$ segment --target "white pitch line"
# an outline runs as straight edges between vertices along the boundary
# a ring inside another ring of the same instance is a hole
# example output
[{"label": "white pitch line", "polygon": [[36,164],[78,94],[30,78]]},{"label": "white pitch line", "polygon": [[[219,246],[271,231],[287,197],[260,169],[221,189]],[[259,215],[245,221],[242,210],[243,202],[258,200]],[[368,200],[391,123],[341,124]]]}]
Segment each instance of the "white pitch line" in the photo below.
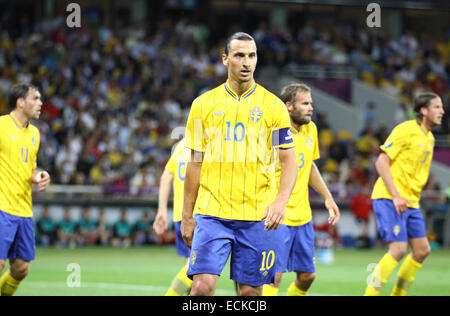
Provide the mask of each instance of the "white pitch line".
[{"label": "white pitch line", "polygon": [[[80,287],[83,288],[109,289],[141,291],[150,292],[166,292],[169,287],[146,285],[120,284],[105,283],[81,282]],[[30,281],[25,283],[34,287],[49,288],[71,288],[64,283],[60,282],[42,282]],[[218,289],[215,294],[219,295],[230,296],[235,295],[235,292],[230,290],[224,290]],[[76,287],[71,289],[77,289]]]},{"label": "white pitch line", "polygon": [[[123,284],[105,283],[85,282],[81,282],[80,287],[83,288],[107,289],[112,290],[128,290],[132,291],[155,292],[161,292],[165,293],[169,287],[146,285]],[[68,285],[62,282],[48,282],[28,281],[25,283],[29,286],[44,288],[70,288]],[[229,290],[217,289],[215,292],[216,295],[221,296],[236,296],[236,292],[233,290]],[[313,296],[338,296],[340,295],[334,294],[313,293]],[[286,296],[286,292],[279,292],[279,296]],[[77,289],[76,287],[71,289]]]}]

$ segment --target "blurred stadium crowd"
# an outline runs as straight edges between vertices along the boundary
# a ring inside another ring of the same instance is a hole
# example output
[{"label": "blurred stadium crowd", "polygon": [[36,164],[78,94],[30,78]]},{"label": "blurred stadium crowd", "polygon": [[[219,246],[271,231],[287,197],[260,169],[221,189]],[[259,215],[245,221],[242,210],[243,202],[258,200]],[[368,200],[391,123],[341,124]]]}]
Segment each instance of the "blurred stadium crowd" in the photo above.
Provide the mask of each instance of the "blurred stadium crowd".
[{"label": "blurred stadium crowd", "polygon": [[36,244],[45,247],[51,246],[64,247],[77,247],[97,245],[119,247],[141,246],[159,244],[175,244],[175,237],[173,231],[169,230],[164,235],[157,236],[152,227],[153,223],[152,216],[147,212],[143,212],[140,218],[133,223],[127,218],[127,213],[126,209],[121,209],[119,218],[113,222],[107,221],[104,210],[100,210],[97,217],[93,217],[88,207],[82,209],[80,218],[75,220],[72,215],[72,211],[70,207],[65,207],[63,211],[63,217],[59,220],[55,220],[50,214],[49,206],[45,206],[40,217],[35,222],[36,230]]},{"label": "blurred stadium crowd", "polygon": [[[104,26],[75,29],[64,27],[65,19],[59,17],[43,19],[36,25],[24,25],[14,40],[5,30],[0,35],[0,113],[7,113],[7,95],[12,84],[18,81],[31,82],[38,86],[43,96],[44,106],[40,121],[35,122],[41,133],[41,149],[39,155],[39,165],[50,172],[54,184],[87,184],[102,185],[111,190],[137,194],[157,191],[159,178],[175,141],[181,135],[190,105],[194,98],[224,81],[226,74],[220,58],[225,39],[214,36],[208,26],[184,19],[159,21],[156,28],[139,25],[112,29]],[[299,29],[281,32],[262,22],[252,33],[258,44],[259,66],[270,65],[310,64],[327,69],[354,69],[360,79],[401,99],[402,107],[394,112],[399,122],[413,117],[411,106],[414,95],[422,90],[430,89],[442,96],[447,112],[442,126],[436,133],[449,134],[449,100],[450,34],[436,34],[435,38],[407,31],[399,39],[380,32],[374,35],[345,22],[325,27],[309,22]],[[321,157],[317,164],[333,189],[342,197],[351,197],[364,186],[371,186],[376,178],[373,161],[389,132],[380,122],[374,122],[369,103],[365,114],[366,126],[355,140],[347,131],[332,133],[325,114],[316,109],[315,118],[319,131]],[[437,189],[436,185],[430,180],[431,189]]]}]

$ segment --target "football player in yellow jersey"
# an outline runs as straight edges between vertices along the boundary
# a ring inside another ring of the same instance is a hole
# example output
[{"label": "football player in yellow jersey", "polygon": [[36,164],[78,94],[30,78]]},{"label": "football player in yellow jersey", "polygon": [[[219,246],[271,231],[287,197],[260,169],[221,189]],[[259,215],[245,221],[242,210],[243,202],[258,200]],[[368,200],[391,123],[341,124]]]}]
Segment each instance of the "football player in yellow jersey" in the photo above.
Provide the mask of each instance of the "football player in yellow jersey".
[{"label": "football player in yellow jersey", "polygon": [[319,149],[316,125],[311,120],[313,109],[311,90],[307,85],[294,83],[283,88],[280,96],[288,110],[291,122],[291,133],[294,140],[298,169],[297,181],[287,206],[285,220],[278,230],[279,246],[277,260],[276,284],[263,285],[263,296],[273,296],[277,295],[283,272],[295,270],[297,278],[290,286],[287,293],[288,296],[306,296],[315,278],[314,247],[314,232],[311,208],[309,202],[309,184],[325,199],[325,206],[329,212],[329,224],[336,225],[340,217],[340,211],[314,163],[319,157]]},{"label": "football player in yellow jersey", "polygon": [[173,220],[175,228],[176,238],[176,247],[178,255],[186,258],[186,265],[179,271],[165,295],[168,296],[179,296],[189,294],[192,284],[192,280],[187,277],[187,269],[190,250],[186,245],[182,237],[180,228],[181,224],[184,190],[184,181],[186,173],[186,166],[190,156],[190,150],[185,147],[185,140],[183,139],[176,144],[175,148],[166,165],[160,180],[159,196],[158,203],[158,209],[153,226],[157,235],[161,235],[168,229],[167,212],[167,206],[170,193],[170,188],[173,180]]},{"label": "football player in yellow jersey", "polygon": [[[191,149],[191,159],[187,166],[181,231],[186,244],[191,247],[188,275],[194,277],[190,295],[213,295],[220,275],[231,253],[230,278],[237,282],[239,295],[261,295],[262,284],[273,282],[275,274],[276,242],[275,231],[284,219],[285,209],[297,177],[297,170],[288,112],[280,99],[256,83],[253,77],[257,61],[256,43],[250,35],[241,32],[233,34],[227,41],[222,60],[228,71],[228,79],[226,83],[199,96],[192,105],[186,127],[186,147]],[[271,158],[277,150],[281,163],[281,178],[278,193],[276,182],[274,163]]]},{"label": "football player in yellow jersey", "polygon": [[376,182],[372,193],[373,207],[376,217],[378,230],[384,241],[389,243],[389,250],[375,268],[365,292],[366,297],[378,295],[394,269],[407,252],[408,242],[411,247],[411,251],[399,269],[397,282],[391,294],[395,296],[406,295],[407,292],[423,262],[430,252],[430,247],[426,235],[425,223],[419,206],[420,194],[428,179],[435,141],[431,131],[433,127],[440,125],[444,114],[442,99],[434,93],[425,93],[418,96],[414,101],[414,110],[417,114],[417,119],[404,122],[395,127],[384,144],[380,147],[382,151],[379,156],[376,163],[376,170],[380,176]]},{"label": "football player in yellow jersey", "polygon": [[10,89],[9,104],[13,110],[9,114],[0,117],[0,274],[5,266],[5,261],[9,259],[10,266],[0,279],[0,295],[5,296],[10,296],[14,294],[22,280],[27,276],[29,269],[29,262],[35,258],[33,213],[32,208],[32,183],[38,184],[39,192],[44,190],[50,185],[50,175],[46,172],[37,170],[36,160],[39,147],[39,131],[29,121],[39,119],[42,105],[40,93],[36,87],[26,84],[16,84]]}]

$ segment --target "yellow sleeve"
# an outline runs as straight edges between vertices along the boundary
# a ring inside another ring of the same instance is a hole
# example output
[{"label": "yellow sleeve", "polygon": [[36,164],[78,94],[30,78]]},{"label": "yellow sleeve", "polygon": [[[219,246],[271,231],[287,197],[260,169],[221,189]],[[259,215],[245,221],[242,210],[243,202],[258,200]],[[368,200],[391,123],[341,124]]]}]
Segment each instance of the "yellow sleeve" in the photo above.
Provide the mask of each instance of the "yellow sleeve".
[{"label": "yellow sleeve", "polygon": [[383,151],[389,156],[391,160],[395,159],[399,152],[405,148],[409,147],[410,141],[410,137],[408,131],[400,125],[395,127],[384,143],[380,148]]},{"label": "yellow sleeve", "polygon": [[285,105],[278,97],[275,101],[272,130],[272,146],[278,148],[286,149],[294,147],[293,139],[290,130],[290,118],[287,110]]},{"label": "yellow sleeve", "polygon": [[36,169],[37,167],[37,161],[38,155],[40,144],[40,133],[38,129],[36,127],[35,129],[36,146],[35,149],[35,158],[33,164],[33,169]]},{"label": "yellow sleeve", "polygon": [[313,161],[319,159],[320,157],[320,153],[318,139],[318,133],[316,125],[313,122],[312,125],[313,132],[311,133],[312,135],[314,145],[313,154]]},{"label": "yellow sleeve", "polygon": [[193,150],[200,152],[205,152],[206,144],[206,140],[204,136],[204,130],[205,128],[202,115],[202,105],[198,98],[192,103],[190,112],[188,118],[187,122],[185,140],[186,138],[186,147]]},{"label": "yellow sleeve", "polygon": [[180,153],[184,148],[185,147],[180,145],[184,142],[178,142],[176,145],[175,149],[169,159],[165,167],[165,169],[169,171],[171,174],[175,175],[177,171],[179,161],[180,157]]}]

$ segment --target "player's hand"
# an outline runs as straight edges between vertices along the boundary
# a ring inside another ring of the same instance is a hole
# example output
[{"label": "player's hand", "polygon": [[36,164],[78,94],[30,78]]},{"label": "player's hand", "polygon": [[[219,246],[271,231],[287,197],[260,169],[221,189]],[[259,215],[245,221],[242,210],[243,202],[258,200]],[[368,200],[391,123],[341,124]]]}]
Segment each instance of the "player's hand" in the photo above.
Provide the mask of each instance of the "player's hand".
[{"label": "player's hand", "polygon": [[265,230],[276,230],[282,223],[284,219],[285,215],[285,210],[286,206],[285,203],[275,201],[269,205],[266,209],[261,219],[265,221]]},{"label": "player's hand", "polygon": [[41,171],[39,172],[38,172],[35,179],[38,186],[38,190],[39,192],[44,191],[49,187],[51,180],[50,175],[45,171]]},{"label": "player's hand", "polygon": [[396,196],[398,197],[393,197],[393,203],[395,207],[396,212],[399,216],[403,213],[408,209],[408,204],[412,204],[410,201],[400,196]]},{"label": "player's hand", "polygon": [[328,223],[333,226],[337,224],[340,218],[340,212],[339,208],[335,202],[334,199],[330,198],[325,200],[325,206],[327,209],[329,213]]},{"label": "player's hand", "polygon": [[154,221],[153,228],[155,231],[157,235],[161,235],[167,230],[168,226],[167,217],[167,213],[158,211]]},{"label": "player's hand", "polygon": [[196,223],[193,217],[189,217],[191,218],[183,218],[181,225],[181,228],[180,228],[183,239],[186,245],[190,248],[191,248],[194,231],[196,224]]}]

